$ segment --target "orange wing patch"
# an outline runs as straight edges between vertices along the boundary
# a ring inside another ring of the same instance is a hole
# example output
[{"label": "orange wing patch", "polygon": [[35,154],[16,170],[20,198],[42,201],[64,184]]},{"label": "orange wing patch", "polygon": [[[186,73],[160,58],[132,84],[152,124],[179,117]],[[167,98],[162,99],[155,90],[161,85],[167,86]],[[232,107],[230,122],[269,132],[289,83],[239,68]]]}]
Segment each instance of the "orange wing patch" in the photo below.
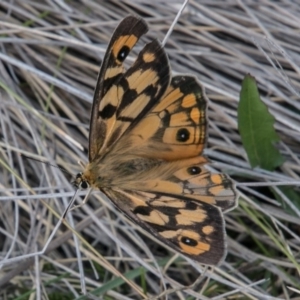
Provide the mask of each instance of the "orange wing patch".
[{"label": "orange wing patch", "polygon": [[140,156],[162,159],[169,161],[197,156],[202,153],[205,144],[206,136],[206,103],[203,89],[194,77],[184,76],[178,76],[173,78],[171,84],[164,96],[160,101],[133,129],[126,138],[131,142],[134,153]]}]

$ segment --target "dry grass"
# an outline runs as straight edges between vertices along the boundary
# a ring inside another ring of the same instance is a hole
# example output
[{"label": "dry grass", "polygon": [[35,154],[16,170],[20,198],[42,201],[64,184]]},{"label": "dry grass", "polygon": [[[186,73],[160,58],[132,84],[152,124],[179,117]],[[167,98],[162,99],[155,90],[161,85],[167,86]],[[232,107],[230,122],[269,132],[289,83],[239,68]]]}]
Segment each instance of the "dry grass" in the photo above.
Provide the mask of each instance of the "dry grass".
[{"label": "dry grass", "polygon": [[[15,258],[0,269],[0,299],[86,299],[81,294],[82,289],[103,299],[153,299],[162,293],[169,299],[299,299],[300,208],[299,191],[295,186],[299,183],[300,163],[299,77],[300,55],[300,8],[296,1],[192,1],[184,11],[166,45],[174,73],[194,73],[205,86],[209,97],[209,141],[205,152],[214,162],[213,167],[229,174],[236,180],[240,192],[239,207],[226,215],[228,238],[228,257],[220,268],[205,268],[175,254],[133,225],[96,191],[86,205],[69,213],[66,221],[76,230],[60,225],[45,254],[17,261],[16,257],[42,249],[75,191],[68,176],[59,169],[25,158],[21,154],[56,164],[75,175],[80,169],[77,160],[87,161],[88,128],[92,96],[100,63],[113,30],[122,18],[129,14],[139,14],[147,20],[151,31],[136,48],[136,53],[146,40],[156,37],[162,41],[183,1],[141,1],[29,1],[0,1],[1,50],[0,55],[0,111],[1,115],[0,168],[0,242],[1,260]],[[282,139],[279,147],[286,160],[282,167],[273,172],[250,168],[237,130],[237,107],[241,81],[247,72],[256,77],[263,99],[276,119],[276,129]],[[201,281],[197,285],[180,291],[179,287],[191,285],[202,273]],[[82,236],[77,243],[75,231]]]}]

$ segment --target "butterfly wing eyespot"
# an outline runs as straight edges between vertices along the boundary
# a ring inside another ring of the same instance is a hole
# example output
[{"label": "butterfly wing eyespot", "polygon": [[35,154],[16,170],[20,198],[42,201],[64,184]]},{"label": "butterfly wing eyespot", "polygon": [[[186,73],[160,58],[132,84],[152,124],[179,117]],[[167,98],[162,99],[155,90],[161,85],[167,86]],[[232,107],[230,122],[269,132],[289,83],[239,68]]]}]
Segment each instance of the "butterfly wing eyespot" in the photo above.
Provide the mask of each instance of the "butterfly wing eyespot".
[{"label": "butterfly wing eyespot", "polygon": [[126,45],[124,45],[120,50],[117,55],[116,58],[119,62],[123,62],[126,58],[128,55],[130,51],[130,48]]},{"label": "butterfly wing eyespot", "polygon": [[176,135],[176,140],[179,142],[184,142],[188,141],[190,137],[190,133],[188,129],[186,128],[181,128],[177,130]]},{"label": "butterfly wing eyespot", "polygon": [[187,168],[187,173],[191,175],[201,174],[199,173],[201,173],[201,168],[198,166],[192,166]]}]

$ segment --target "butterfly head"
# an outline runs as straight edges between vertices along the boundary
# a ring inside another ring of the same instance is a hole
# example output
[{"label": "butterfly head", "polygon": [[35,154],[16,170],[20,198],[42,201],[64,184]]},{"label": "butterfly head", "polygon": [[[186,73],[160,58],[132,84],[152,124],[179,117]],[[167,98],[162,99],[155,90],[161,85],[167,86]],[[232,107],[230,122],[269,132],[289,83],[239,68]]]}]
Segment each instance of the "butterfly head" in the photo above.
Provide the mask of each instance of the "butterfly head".
[{"label": "butterfly head", "polygon": [[90,186],[90,185],[87,179],[84,177],[82,172],[79,173],[78,172],[73,183],[74,186],[79,189],[84,190],[89,188]]}]

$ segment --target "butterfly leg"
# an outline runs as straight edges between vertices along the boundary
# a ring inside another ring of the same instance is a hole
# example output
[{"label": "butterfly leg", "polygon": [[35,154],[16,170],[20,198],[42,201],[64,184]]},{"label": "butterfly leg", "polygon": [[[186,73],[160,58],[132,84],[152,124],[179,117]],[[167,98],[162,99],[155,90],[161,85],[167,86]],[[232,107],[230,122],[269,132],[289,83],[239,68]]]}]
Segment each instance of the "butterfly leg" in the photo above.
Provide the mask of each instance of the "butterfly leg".
[{"label": "butterfly leg", "polygon": [[92,188],[90,188],[87,193],[86,196],[85,196],[83,201],[78,205],[72,207],[69,211],[71,211],[75,209],[79,208],[86,204],[87,201],[92,191]]}]

